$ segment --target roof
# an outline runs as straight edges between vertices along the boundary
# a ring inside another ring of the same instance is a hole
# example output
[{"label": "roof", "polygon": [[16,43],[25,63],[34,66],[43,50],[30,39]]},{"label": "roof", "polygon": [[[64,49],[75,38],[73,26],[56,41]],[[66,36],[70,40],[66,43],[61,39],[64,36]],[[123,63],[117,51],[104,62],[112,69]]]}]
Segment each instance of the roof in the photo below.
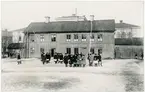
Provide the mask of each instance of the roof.
[{"label": "roof", "polygon": [[126,23],[115,23],[115,28],[139,28],[139,26]]},{"label": "roof", "polygon": [[[26,29],[25,32],[34,33],[34,32],[38,33],[36,32],[40,33],[47,32],[51,33],[60,32],[60,33],[63,32],[89,32],[91,28],[91,23],[90,21],[61,21],[57,22],[51,22],[47,23],[41,22],[34,22],[29,25]],[[95,20],[92,22],[93,26],[93,30],[91,31],[95,32],[102,31],[114,32],[115,30],[115,20]]]},{"label": "roof", "polygon": [[141,46],[139,45],[143,46],[143,38],[131,38],[133,39],[129,38],[116,38],[115,41],[115,45],[136,45],[139,46],[137,45]]},{"label": "roof", "polygon": [[10,45],[9,43],[8,49],[20,49],[24,48],[24,43],[11,43]]},{"label": "roof", "polygon": [[25,32],[23,31],[27,28],[26,27],[24,28],[17,29],[15,30],[11,30],[11,32]]}]

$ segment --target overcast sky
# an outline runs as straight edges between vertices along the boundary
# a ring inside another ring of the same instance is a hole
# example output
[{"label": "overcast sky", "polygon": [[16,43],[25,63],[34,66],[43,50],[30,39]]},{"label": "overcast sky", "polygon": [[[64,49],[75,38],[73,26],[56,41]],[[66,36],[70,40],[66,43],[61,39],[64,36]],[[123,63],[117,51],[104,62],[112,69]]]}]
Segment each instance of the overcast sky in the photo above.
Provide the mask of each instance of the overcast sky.
[{"label": "overcast sky", "polygon": [[93,14],[94,15],[96,20],[105,19],[115,19],[116,23],[120,21],[118,20],[123,20],[123,22],[133,24],[140,26],[141,26],[141,30],[140,34],[143,35],[143,2],[104,2],[106,1],[100,2],[96,1],[96,2],[73,2],[34,2],[17,2],[19,1],[15,2],[14,1],[12,2],[2,2],[2,8],[1,6],[2,12],[1,10],[2,16],[2,29],[8,28],[6,29],[11,30],[13,30],[26,27],[32,22],[43,22],[45,21],[44,16],[49,16],[51,17],[51,21],[54,21],[56,17],[64,16],[68,16],[73,14],[74,12],[75,14],[75,8],[77,8],[77,14],[81,16],[82,15],[86,15],[87,19],[89,19],[89,16]]}]

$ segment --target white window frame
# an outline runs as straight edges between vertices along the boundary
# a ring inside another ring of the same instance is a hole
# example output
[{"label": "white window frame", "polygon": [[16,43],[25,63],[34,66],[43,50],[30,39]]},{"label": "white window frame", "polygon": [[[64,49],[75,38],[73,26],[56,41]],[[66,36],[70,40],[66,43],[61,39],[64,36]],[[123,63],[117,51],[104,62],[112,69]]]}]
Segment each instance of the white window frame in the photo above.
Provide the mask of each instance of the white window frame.
[{"label": "white window frame", "polygon": [[[66,34],[66,41],[71,41],[71,34]],[[68,39],[68,35],[70,35],[70,39]]]},{"label": "white window frame", "polygon": [[[52,42],[56,42],[56,34],[52,34],[51,37],[51,43]],[[55,41],[52,40],[54,37],[55,39]]]},{"label": "white window frame", "polygon": [[[43,42],[44,42],[44,35],[41,34],[40,37],[40,41]],[[43,38],[43,39],[42,40],[42,38]]]},{"label": "white window frame", "polygon": [[[74,34],[74,41],[78,41],[78,34]],[[75,39],[75,35],[77,35],[77,39]]]},{"label": "white window frame", "polygon": [[[81,39],[82,37],[82,41],[86,41],[87,37],[85,34],[83,34],[82,35]],[[83,39],[83,35],[85,36],[85,39]]]},{"label": "white window frame", "polygon": [[[101,34],[98,34],[98,35],[97,40],[99,41],[103,41],[103,35]],[[101,35],[102,35],[102,38],[99,38],[98,40],[98,37]]]}]

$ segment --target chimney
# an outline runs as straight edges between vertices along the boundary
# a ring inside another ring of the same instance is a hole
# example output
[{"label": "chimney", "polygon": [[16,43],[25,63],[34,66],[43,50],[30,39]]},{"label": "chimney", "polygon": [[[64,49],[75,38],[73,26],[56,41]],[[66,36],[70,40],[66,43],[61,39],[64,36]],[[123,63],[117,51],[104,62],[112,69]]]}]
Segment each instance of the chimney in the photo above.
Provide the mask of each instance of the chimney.
[{"label": "chimney", "polygon": [[120,23],[123,23],[123,20],[120,20]]},{"label": "chimney", "polygon": [[45,23],[49,23],[50,21],[50,17],[49,16],[45,16]]},{"label": "chimney", "polygon": [[90,15],[90,20],[93,21],[94,21],[94,15]]}]

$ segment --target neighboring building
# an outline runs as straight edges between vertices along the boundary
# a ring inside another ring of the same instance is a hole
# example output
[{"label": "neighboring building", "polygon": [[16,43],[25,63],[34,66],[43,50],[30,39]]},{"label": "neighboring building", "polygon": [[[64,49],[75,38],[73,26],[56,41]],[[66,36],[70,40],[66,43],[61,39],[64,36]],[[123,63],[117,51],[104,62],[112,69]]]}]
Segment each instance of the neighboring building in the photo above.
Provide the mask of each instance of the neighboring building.
[{"label": "neighboring building", "polygon": [[115,41],[115,46],[114,51],[115,49],[114,53],[115,51],[115,58],[121,58],[128,59],[133,58],[131,59],[135,58],[136,53],[137,55],[137,57],[141,58],[141,56],[143,53],[143,38],[116,38]]},{"label": "neighboring building", "polygon": [[24,32],[25,28],[20,28],[22,29],[19,29],[11,31],[12,33],[12,42],[13,43],[9,44],[8,48],[11,54],[13,54],[13,57],[16,57],[16,54],[19,53],[23,56],[24,52],[24,51],[23,47],[24,48],[23,44],[24,36]]},{"label": "neighboring building", "polygon": [[84,14],[84,16],[78,16],[75,14],[71,15],[73,16],[64,16],[56,18],[56,21],[86,21],[87,20]]},{"label": "neighboring building", "polygon": [[23,33],[26,28],[23,28],[19,29],[11,31],[13,36],[13,43],[23,43],[24,35],[24,33]]},{"label": "neighboring building", "polygon": [[[103,58],[114,58],[114,37],[115,25],[115,21],[113,20],[94,20],[92,23],[92,35],[90,40],[91,21],[71,21],[51,22],[46,23],[42,22],[36,22],[32,23],[26,28],[25,33],[25,43],[27,44],[25,53],[27,56],[28,57],[40,57],[42,51],[43,52],[50,52],[52,56],[53,56],[55,52],[66,54],[65,53],[75,54],[78,53],[82,53],[86,55],[88,54],[89,50],[93,53],[97,53],[95,54],[101,53]],[[91,40],[91,48],[89,48],[89,44]],[[26,34],[28,31],[29,35]]]},{"label": "neighboring building", "polygon": [[8,46],[11,42],[12,44],[12,32],[10,32],[6,30],[2,30],[2,47],[1,51],[2,49],[2,54],[6,54],[8,51]]},{"label": "neighboring building", "polygon": [[116,29],[114,37],[117,38],[129,38],[136,37],[138,32],[140,31],[140,27],[139,26],[126,23],[125,23],[121,20],[120,19],[120,23],[116,23],[115,25],[115,29]]}]

